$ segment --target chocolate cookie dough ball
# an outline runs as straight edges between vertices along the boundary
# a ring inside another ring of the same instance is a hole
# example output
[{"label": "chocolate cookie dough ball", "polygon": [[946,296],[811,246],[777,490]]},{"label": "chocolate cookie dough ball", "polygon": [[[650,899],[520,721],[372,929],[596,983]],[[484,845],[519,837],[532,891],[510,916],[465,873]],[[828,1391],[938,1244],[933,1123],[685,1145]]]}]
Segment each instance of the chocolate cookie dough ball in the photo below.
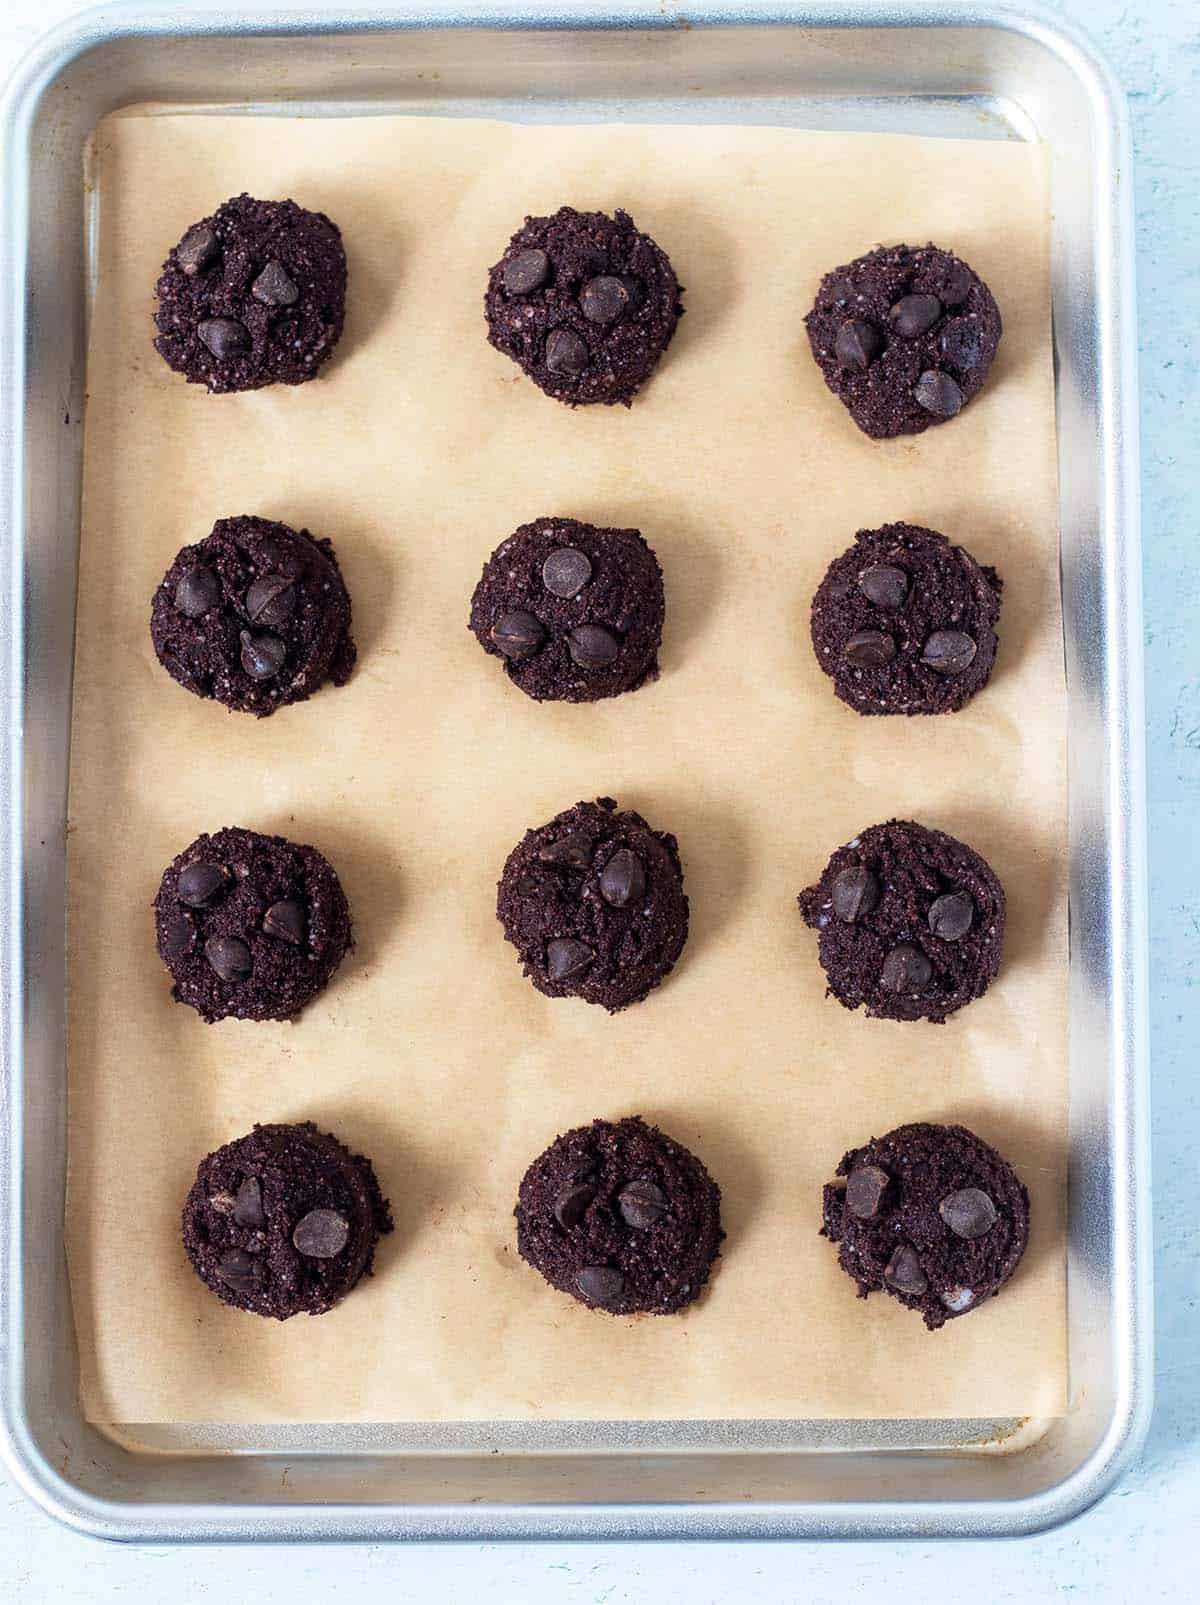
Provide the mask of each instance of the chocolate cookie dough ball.
[{"label": "chocolate cookie dough ball", "polygon": [[933,530],[897,522],[878,529],[858,531],[854,546],[832,562],[812,602],[811,631],[816,660],[833,681],[837,697],[862,714],[933,714],[957,711],[989,681],[998,645],[995,628],[1000,609],[1001,580],[994,569],[980,566],[970,554]]},{"label": "chocolate cookie dough ball", "polygon": [[496,549],[486,564],[471,601],[470,627],[485,650],[502,660],[511,681],[534,700],[592,701],[637,688],[656,676],[665,608],[662,571],[653,552],[637,530],[600,528],[571,519],[544,518],[522,526]]},{"label": "chocolate cookie dough ball", "polygon": [[798,902],[806,923],[819,932],[819,956],[832,994],[849,1010],[865,1006],[868,1016],[906,1021],[924,1019],[938,1023],[986,991],[998,972],[1005,919],[1005,895],[992,869],[977,852],[947,834],[908,821],[894,820],[868,829],[834,853],[817,884],[800,893]]},{"label": "chocolate cookie dough ball", "polygon": [[1003,331],[999,310],[987,285],[960,258],[931,244],[920,248],[901,245],[880,248],[825,275],[806,323],[812,352],[831,391],[840,398],[861,430],[875,439],[917,433],[953,417],[982,389]]},{"label": "chocolate cookie dough ball", "polygon": [[158,298],[156,348],[171,368],[214,393],[251,390],[275,383],[295,385],[313,378],[332,354],[343,329],[347,271],[340,231],[326,215],[302,208],[293,201],[261,201],[244,194],[226,202],[212,215],[191,226],[169,253],[155,291]]},{"label": "chocolate cookie dough ball", "polygon": [[598,1120],[560,1136],[530,1167],[520,1185],[516,1212],[519,1254],[553,1286],[589,1306],[612,1314],[671,1313],[694,1301],[702,1291],[724,1235],[719,1222],[720,1190],[698,1158],[658,1130],[635,1117],[613,1122]]},{"label": "chocolate cookie dough ball", "polygon": [[497,914],[507,938],[517,949],[525,974],[538,990],[551,997],[578,997],[614,1012],[644,998],[670,972],[682,952],[688,929],[688,900],[684,893],[678,845],[674,836],[653,830],[636,811],[618,811],[615,800],[578,803],[541,827],[529,830],[507,859],[498,888]]},{"label": "chocolate cookie dough ball", "polygon": [[622,402],[627,406],[654,369],[672,337],[681,312],[680,289],[668,257],[650,237],[639,232],[629,215],[619,210],[614,216],[564,207],[551,217],[528,217],[490,273],[484,304],[490,344],[513,360],[547,394],[570,405]]},{"label": "chocolate cookie dough ball", "polygon": [[272,520],[246,516],[219,520],[204,541],[181,549],[152,598],[151,634],[158,659],[176,681],[197,696],[216,699],[230,709],[264,717],[285,705],[307,699],[328,680],[339,686],[347,682],[358,654],[351,634],[351,604],[331,543]]},{"label": "chocolate cookie dough ball", "polygon": [[283,1321],[299,1313],[322,1315],[344,1298],[371,1269],[377,1239],[394,1228],[370,1161],[349,1151],[334,1137],[306,1122],[298,1124],[257,1125],[250,1134],[222,1147],[202,1161],[182,1210],[183,1248],[201,1279],[226,1305]]},{"label": "chocolate cookie dough ball", "polygon": [[822,1235],[839,1245],[839,1265],[856,1282],[860,1298],[881,1290],[920,1313],[931,1331],[994,1297],[1013,1275],[1028,1243],[1030,1205],[1026,1189],[1002,1155],[961,1125],[908,1124],[845,1154],[837,1168],[838,1181],[824,1187]]},{"label": "chocolate cookie dough ball", "polygon": [[294,1015],[323,990],[351,943],[351,922],[346,898],[334,870],[317,849],[237,827],[199,836],[165,870],[154,905],[158,951],[174,982],[172,997],[194,1008],[207,1023],[222,1019],[281,1020]]}]

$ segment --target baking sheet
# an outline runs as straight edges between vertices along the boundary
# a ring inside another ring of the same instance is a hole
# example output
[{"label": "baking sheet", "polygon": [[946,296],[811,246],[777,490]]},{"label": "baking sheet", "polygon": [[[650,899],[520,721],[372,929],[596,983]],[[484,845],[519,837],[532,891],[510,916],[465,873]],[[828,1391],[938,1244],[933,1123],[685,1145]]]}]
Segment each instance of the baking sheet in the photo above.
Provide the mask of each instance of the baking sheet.
[{"label": "baking sheet", "polygon": [[[96,137],[100,269],[92,329],[70,817],[70,1257],[86,1414],[100,1422],[1053,1415],[1065,1406],[1066,827],[1065,744],[1043,162],[1029,145],[705,128],[532,129],[419,119],[322,120],[122,116]],[[510,1210],[524,1165],[560,1130],[594,1116],[641,1112],[697,1150],[722,1186],[728,1242],[708,1296],[680,1318],[612,1320],[556,1295],[516,1258]],[[1010,894],[1005,968],[989,994],[942,1028],[868,1021],[825,999],[814,944],[793,903],[836,844],[894,812],[954,831],[986,853]],[[817,1230],[820,1188],[846,1146],[909,1118],[962,1119],[1010,1155],[1033,1194],[1033,1241],[1004,1297],[934,1336],[891,1300],[858,1301]],[[192,1275],[178,1245],[177,1212],[200,1155],[259,1121],[309,1117],[372,1156],[398,1220],[370,1279],[332,1315],[275,1325],[225,1310]],[[361,664],[351,684],[259,723],[186,696],[155,664],[147,628],[149,596],[176,549],[236,511],[281,518],[333,537],[354,600]],[[297,390],[213,398],[168,372],[150,346],[151,291],[163,254],[187,224],[242,188],[328,210],[344,229],[352,277],[346,337],[325,379]],[[494,923],[494,880],[519,833],[581,797],[609,793],[680,836],[693,928],[680,968],[646,1003],[614,1018],[533,992]],[[199,831],[232,822],[316,843],[343,875],[359,944],[327,993],[295,1025],[204,1024],[169,998],[148,910],[163,864]],[[673,256],[689,308],[663,366],[632,410],[558,408],[485,344],[480,303],[485,272],[522,216],[562,203],[630,210]],[[990,689],[953,719],[866,722],[835,702],[807,644],[807,602],[827,562],[863,527],[896,517],[939,527],[1005,575],[1000,658]],[[465,631],[467,600],[485,556],[517,523],[552,511],[641,528],[663,561],[669,600],[660,682],[591,708],[539,707],[521,697]],[[990,280],[1007,327],[989,389],[960,419],[916,439],[874,444],[858,434],[811,364],[801,321],[821,272],[885,238],[947,243]]]}]

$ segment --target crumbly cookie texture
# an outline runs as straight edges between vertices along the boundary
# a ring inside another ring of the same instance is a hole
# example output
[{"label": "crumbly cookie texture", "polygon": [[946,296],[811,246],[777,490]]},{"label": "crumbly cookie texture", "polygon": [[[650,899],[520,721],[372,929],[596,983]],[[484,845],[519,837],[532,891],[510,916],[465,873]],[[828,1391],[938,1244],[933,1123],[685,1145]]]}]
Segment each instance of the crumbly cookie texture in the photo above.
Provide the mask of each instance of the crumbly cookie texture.
[{"label": "crumbly cookie texture", "polygon": [[510,681],[535,700],[588,702],[633,690],[656,678],[665,607],[663,575],[654,553],[637,530],[601,528],[569,518],[546,517],[519,527],[488,559],[471,601],[470,627],[483,649],[503,662]]},{"label": "crumbly cookie texture", "polygon": [[832,562],[813,599],[810,632],[818,664],[832,678],[837,697],[862,714],[937,714],[957,711],[988,683],[995,660],[1002,582],[994,569],[982,566],[966,551],[932,529],[895,522],[873,530],[859,530],[853,546]]},{"label": "crumbly cookie texture", "polygon": [[244,194],[223,203],[215,213],[190,226],[168,254],[157,284],[156,349],[172,369],[215,393],[246,391],[277,383],[296,385],[314,378],[334,352],[344,324],[347,266],[340,231],[330,218],[289,201],[263,201]]},{"label": "crumbly cookie texture", "polygon": [[799,894],[799,907],[807,924],[819,933],[818,951],[830,992],[849,1010],[864,1006],[869,1016],[894,1020],[944,1022],[949,1015],[984,994],[998,972],[1005,921],[1005,897],[998,878],[975,850],[945,833],[909,821],[893,820],[867,829],[833,854],[818,882]]},{"label": "crumbly cookie texture", "polygon": [[636,1116],[613,1122],[600,1119],[562,1135],[532,1164],[521,1182],[516,1210],[519,1254],[553,1286],[588,1306],[611,1314],[672,1313],[693,1302],[704,1288],[724,1234],[720,1225],[720,1191],[698,1157]]},{"label": "crumbly cookie texture", "polygon": [[1014,1273],[1028,1243],[1030,1198],[1007,1160],[962,1125],[908,1124],[845,1154],[837,1168],[838,1180],[824,1187],[822,1234],[838,1245],[839,1265],[856,1282],[860,1298],[881,1290],[920,1313],[931,1331],[972,1311],[997,1294]]},{"label": "crumbly cookie texture", "polygon": [[371,1271],[377,1239],[393,1229],[391,1215],[370,1163],[309,1122],[257,1125],[252,1132],[205,1157],[183,1207],[182,1230],[184,1250],[200,1278],[226,1305],[282,1321],[301,1312],[316,1316],[330,1310]]},{"label": "crumbly cookie texture", "polygon": [[963,260],[932,243],[919,248],[902,245],[881,247],[824,275],[806,322],[812,352],[830,390],[843,402],[859,429],[874,439],[917,433],[955,417],[982,390],[1003,332],[1000,312],[987,285]]},{"label": "crumbly cookie texture", "polygon": [[543,826],[529,830],[507,858],[498,888],[497,915],[532,984],[549,997],[578,997],[614,1012],[641,1000],[667,976],[683,951],[688,929],[688,901],[684,891],[678,845],[673,835],[655,830],[636,811],[619,809],[613,798],[575,804]]},{"label": "crumbly cookie texture", "polygon": [[157,658],[174,680],[197,696],[215,699],[229,709],[266,717],[285,705],[305,700],[327,682],[340,686],[348,681],[358,654],[351,632],[351,602],[331,543],[273,520],[250,516],[219,519],[208,537],[179,551],[151,600],[151,635]]},{"label": "crumbly cookie texture", "polygon": [[194,1008],[207,1023],[231,1017],[254,1020],[284,1019],[296,1014],[324,989],[351,943],[351,922],[346,898],[334,869],[317,849],[236,826],[199,836],[165,870],[154,905],[158,951],[174,982],[172,997]]},{"label": "crumbly cookie texture", "polygon": [[489,274],[484,306],[490,344],[509,357],[548,395],[569,405],[630,403],[656,367],[672,337],[682,311],[680,287],[667,254],[621,210],[611,216],[564,207],[552,216],[527,218]]}]

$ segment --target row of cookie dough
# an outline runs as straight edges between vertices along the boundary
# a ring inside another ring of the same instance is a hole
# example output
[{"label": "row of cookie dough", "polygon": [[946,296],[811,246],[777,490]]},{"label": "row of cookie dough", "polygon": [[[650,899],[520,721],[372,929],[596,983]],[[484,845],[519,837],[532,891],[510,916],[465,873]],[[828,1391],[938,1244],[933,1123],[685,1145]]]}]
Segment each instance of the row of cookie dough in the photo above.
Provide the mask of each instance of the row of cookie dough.
[{"label": "row of cookie dough", "polygon": [[[616,1121],[598,1120],[561,1135],[531,1164],[520,1184],[515,1211],[519,1254],[551,1285],[589,1307],[620,1315],[674,1313],[695,1301],[705,1288],[723,1240],[719,1187],[695,1154],[635,1116]],[[1002,1155],[962,1126],[915,1123],[899,1128],[844,1155],[823,1194],[821,1234],[838,1246],[839,1263],[863,1296],[882,1290],[920,1313],[931,1331],[995,1296],[1014,1274],[1029,1239],[1029,1201],[1026,1189]],[[394,1226],[371,1163],[308,1122],[262,1126],[204,1158],[183,1207],[184,1249],[200,1278],[226,1305],[274,1319],[327,1312],[371,1272],[377,1240]]]},{"label": "row of cookie dough", "polygon": [[[1005,921],[1005,893],[991,868],[976,851],[941,831],[894,819],[868,829],[833,854],[819,880],[798,896],[803,917],[819,934],[818,951],[830,992],[849,1010],[863,1006],[871,1017],[939,1022],[984,993],[998,972]],[[615,1012],[645,998],[672,971],[686,944],[690,913],[676,837],[652,828],[641,815],[603,798],[578,804],[526,833],[506,859],[497,890],[497,916],[531,983],[549,997],[577,997]],[[329,981],[352,941],[350,909],[335,870],[316,849],[238,827],[199,836],[165,869],[155,903],[157,946],[173,981],[173,996],[212,1023],[224,1018],[285,1019],[299,1012]]]},{"label": "row of cookie dough", "polygon": [[[245,516],[219,520],[206,538],[179,551],[151,600],[151,635],[157,657],[172,677],[192,693],[262,717],[311,695],[325,683],[345,684],[356,661],[348,593],[331,543],[272,520]],[[1001,583],[997,573],[935,531],[901,522],[858,532],[854,545],[832,562],[812,601],[811,636],[817,660],[842,700],[863,714],[933,714],[959,710],[988,682],[996,656]],[[617,695],[656,679],[665,610],[663,574],[654,552],[637,529],[602,528],[568,518],[543,518],[522,526],[498,547],[485,565],[471,602],[469,626],[485,651],[501,660],[511,682],[535,700],[587,702]]]},{"label": "row of cookie dough", "polygon": [[[294,385],[315,378],[338,344],[344,322],[348,267],[340,232],[331,218],[287,201],[261,201],[243,193],[188,229],[166,257],[157,285],[156,348],[171,368],[215,393],[247,391],[275,383]],[[683,310],[679,283],[668,255],[624,213],[581,212],[564,206],[552,216],[527,217],[489,273],[484,304],[489,343],[512,360],[545,394],[568,405],[630,403],[666,351]],[[1002,335],[1001,317],[990,290],[964,261],[933,244],[881,247],[825,275],[805,321],[814,360],[861,430],[875,439],[915,433],[954,417],[982,389]]]}]

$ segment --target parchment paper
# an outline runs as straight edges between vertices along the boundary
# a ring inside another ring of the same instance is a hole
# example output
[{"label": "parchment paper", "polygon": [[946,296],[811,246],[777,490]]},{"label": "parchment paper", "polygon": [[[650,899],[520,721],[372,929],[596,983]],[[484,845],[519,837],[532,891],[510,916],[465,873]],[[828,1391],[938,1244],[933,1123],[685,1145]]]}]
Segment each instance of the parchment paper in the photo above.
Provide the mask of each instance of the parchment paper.
[{"label": "parchment paper", "polygon": [[[98,135],[99,273],[91,345],[70,826],[70,1259],[88,1416],[113,1421],[1052,1415],[1064,1408],[1065,744],[1043,165],[1028,145],[714,128],[526,128],[465,121],[122,116]],[[683,1317],[612,1320],[556,1294],[516,1257],[511,1211],[522,1169],[559,1131],[595,1116],[641,1112],[700,1153],[722,1187],[728,1240],[709,1294]],[[871,1022],[826,1000],[815,945],[794,904],[835,846],[893,813],[952,830],[984,852],[1007,886],[1010,912],[1003,973],[991,992],[944,1027]],[[1009,1154],[1032,1191],[1033,1241],[1004,1297],[935,1335],[886,1297],[862,1304],[818,1231],[820,1188],[846,1148],[910,1118],[961,1119]],[[256,1122],[308,1117],[373,1158],[398,1220],[371,1278],[333,1314],[276,1325],[223,1308],[193,1276],[178,1241],[179,1208],[200,1156]],[[280,518],[333,538],[353,597],[361,664],[349,686],[259,722],[186,695],[155,663],[147,628],[150,595],[178,546],[242,511]],[[303,388],[214,398],[168,371],[151,348],[152,287],[165,252],[187,225],[242,188],[327,210],[342,226],[351,266],[348,329],[326,377]],[[494,918],[494,885],[506,853],[525,827],[596,794],[611,794],[681,839],[692,933],[678,972],[645,1003],[613,1018],[582,1003],[545,1000],[525,982]],[[162,868],[196,833],[235,822],[319,845],[343,876],[359,944],[329,990],[296,1024],[205,1024],[170,999],[149,910]],[[670,252],[688,310],[662,368],[632,410],[556,406],[484,342],[484,274],[524,215],[563,203],[627,209]],[[807,640],[808,601],[825,567],[863,525],[922,521],[959,540],[1006,579],[995,681],[964,713],[933,720],[864,720],[835,701]],[[485,557],[518,523],[549,512],[641,528],[663,561],[669,605],[660,682],[592,707],[537,706],[521,696],[466,631],[467,602]],[[944,242],[981,270],[1001,302],[1006,331],[989,389],[959,420],[914,439],[875,444],[858,433],[811,363],[801,322],[821,272],[882,241]]]}]

